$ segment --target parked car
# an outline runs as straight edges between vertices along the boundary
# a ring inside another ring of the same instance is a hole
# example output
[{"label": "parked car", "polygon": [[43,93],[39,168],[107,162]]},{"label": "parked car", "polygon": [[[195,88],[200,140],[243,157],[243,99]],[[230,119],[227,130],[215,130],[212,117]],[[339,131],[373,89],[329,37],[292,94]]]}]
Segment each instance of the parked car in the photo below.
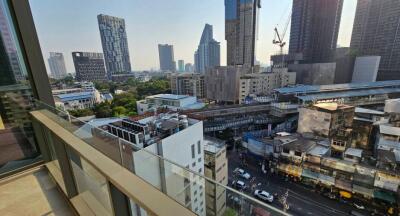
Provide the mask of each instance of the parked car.
[{"label": "parked car", "polygon": [[233,188],[241,190],[245,190],[247,187],[245,183],[243,181],[237,180],[238,181],[233,181],[231,185],[232,185]]},{"label": "parked car", "polygon": [[251,176],[249,173],[242,169],[238,168],[237,167],[234,171],[234,173],[238,174],[239,176],[247,180],[248,180],[252,177]]},{"label": "parked car", "polygon": [[365,206],[360,203],[356,202],[354,202],[353,205],[354,207],[361,210],[365,209]]},{"label": "parked car", "polygon": [[266,202],[266,201],[270,203],[272,203],[274,199],[273,195],[272,195],[269,193],[263,190],[255,190],[254,195],[257,198],[261,200]]}]

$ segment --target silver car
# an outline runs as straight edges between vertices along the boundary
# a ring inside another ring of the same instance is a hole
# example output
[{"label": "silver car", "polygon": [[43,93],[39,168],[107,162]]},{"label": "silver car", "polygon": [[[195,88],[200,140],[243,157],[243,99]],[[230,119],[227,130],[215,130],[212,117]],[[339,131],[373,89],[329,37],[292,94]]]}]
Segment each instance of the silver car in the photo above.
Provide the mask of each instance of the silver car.
[{"label": "silver car", "polygon": [[266,202],[272,203],[274,199],[273,195],[272,195],[269,193],[263,190],[255,190],[254,195],[257,198],[263,201],[268,201]]}]

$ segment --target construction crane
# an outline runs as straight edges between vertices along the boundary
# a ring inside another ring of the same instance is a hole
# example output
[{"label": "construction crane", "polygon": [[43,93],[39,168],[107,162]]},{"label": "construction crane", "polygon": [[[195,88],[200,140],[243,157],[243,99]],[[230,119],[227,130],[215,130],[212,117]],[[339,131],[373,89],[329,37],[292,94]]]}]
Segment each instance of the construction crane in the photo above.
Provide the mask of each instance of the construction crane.
[{"label": "construction crane", "polygon": [[284,41],[286,34],[291,18],[291,13],[289,13],[288,17],[281,35],[279,32],[277,26],[278,28],[278,24],[274,29],[274,33],[275,32],[274,38],[272,42],[274,44],[279,46],[280,48],[280,53],[279,53],[282,57],[281,67],[282,66],[284,65],[284,61],[283,48],[286,44],[286,42]]}]

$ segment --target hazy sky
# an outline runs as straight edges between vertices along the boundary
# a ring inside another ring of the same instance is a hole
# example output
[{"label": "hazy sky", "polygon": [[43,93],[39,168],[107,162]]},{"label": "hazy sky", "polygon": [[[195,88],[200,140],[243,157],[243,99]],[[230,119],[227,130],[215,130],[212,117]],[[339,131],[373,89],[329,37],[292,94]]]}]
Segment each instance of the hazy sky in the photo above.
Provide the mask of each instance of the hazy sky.
[{"label": "hazy sky", "polygon": [[[159,65],[157,44],[162,43],[174,44],[175,60],[182,59],[186,62],[193,63],[193,55],[199,41],[205,23],[213,24],[214,38],[221,43],[221,64],[226,66],[226,42],[224,38],[224,0],[108,0],[30,0],[32,11],[45,61],[47,66],[47,60],[50,51],[63,52],[68,72],[75,72],[72,60],[71,51],[102,52],[97,19],[99,13],[125,18],[132,70],[158,69]],[[259,31],[257,45],[257,58],[260,62],[269,64],[269,55],[279,52],[279,47],[271,43],[274,35],[273,29],[278,24],[278,29],[282,30],[290,13],[292,0],[262,0],[259,19]],[[356,0],[344,0],[344,5],[338,42],[339,46],[349,46],[352,28],[356,4]],[[284,40],[288,41],[290,26]]]}]

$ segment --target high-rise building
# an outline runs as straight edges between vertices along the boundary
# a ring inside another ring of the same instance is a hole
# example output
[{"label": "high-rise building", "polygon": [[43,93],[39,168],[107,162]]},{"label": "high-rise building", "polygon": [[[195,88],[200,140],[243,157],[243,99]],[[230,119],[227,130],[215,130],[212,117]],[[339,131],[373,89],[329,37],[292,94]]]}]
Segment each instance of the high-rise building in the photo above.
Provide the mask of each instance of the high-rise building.
[{"label": "high-rise building", "polygon": [[178,60],[178,71],[180,72],[184,72],[185,71],[185,67],[184,60]]},{"label": "high-rise building", "polygon": [[[173,216],[177,215],[194,216],[214,215],[208,207],[205,197],[214,198],[206,189],[214,187],[222,189],[216,191],[218,204],[217,209],[222,214],[237,214],[235,209],[247,209],[250,201],[253,214],[257,212],[285,215],[280,211],[260,202],[255,202],[245,195],[222,185],[227,183],[228,177],[212,179],[204,177],[205,169],[203,124],[201,120],[176,113],[158,113],[147,117],[139,116],[135,119],[129,117],[93,119],[87,122],[79,122],[68,113],[55,108],[54,102],[44,61],[36,32],[29,1],[0,1],[5,4],[8,13],[7,20],[13,31],[19,34],[12,34],[18,54],[24,57],[19,59],[24,71],[28,74],[26,81],[15,85],[15,79],[3,83],[3,77],[14,77],[2,40],[0,44],[0,196],[1,203],[0,215],[43,215],[47,214],[76,215],[156,215]],[[217,175],[226,173],[227,163],[221,170],[213,166]],[[229,191],[230,199],[225,202],[225,191]],[[89,83],[81,84],[84,89],[91,88]],[[79,100],[79,95],[70,95],[72,99]],[[225,159],[221,150],[221,155],[216,158]],[[244,204],[235,200],[247,200]],[[112,112],[107,109],[103,112]]]},{"label": "high-rise building", "polygon": [[48,59],[51,75],[54,79],[61,79],[67,76],[66,68],[64,58],[62,53],[54,52],[50,52],[50,56]]},{"label": "high-rise building", "polygon": [[[22,70],[23,67],[21,67],[19,58],[20,58],[17,53],[17,52],[14,39],[12,35],[11,29],[7,21],[6,15],[6,11],[4,10],[4,6],[2,5],[0,9],[0,34],[2,38],[2,46],[4,46],[4,51],[6,52],[9,64],[14,75],[14,79],[18,82],[18,81],[25,80],[25,74]],[[1,1],[0,4],[4,4]]]},{"label": "high-rise building", "polygon": [[256,60],[255,55],[257,34],[258,32],[258,12],[261,7],[261,0],[225,0],[225,38],[227,42],[227,65],[242,65],[253,66]]},{"label": "high-rise building", "polygon": [[215,41],[213,38],[213,30],[212,25],[206,24],[203,31],[200,42],[194,56],[195,64],[195,71],[199,73],[206,73],[204,72],[208,69],[206,68],[211,68],[216,66],[220,66],[220,46],[219,42]]},{"label": "high-rise building", "polygon": [[194,72],[194,68],[192,64],[190,63],[186,63],[185,66],[185,72]]},{"label": "high-rise building", "polygon": [[113,74],[131,73],[131,67],[128,46],[126,30],[125,23],[124,19],[107,15],[101,14],[97,16],[102,44],[105,63],[107,71],[107,75],[110,80]]},{"label": "high-rise building", "polygon": [[159,52],[160,70],[165,71],[175,71],[176,69],[176,63],[174,60],[174,56],[173,45],[163,44],[159,44],[158,47]]},{"label": "high-rise building", "polygon": [[76,79],[79,81],[96,81],[105,80],[106,78],[106,73],[104,64],[103,55],[102,53],[82,52],[73,52],[72,55],[76,73]]},{"label": "high-rise building", "polygon": [[293,0],[291,24],[289,50],[289,56],[300,56],[300,60],[306,63],[321,63],[333,61],[336,47],[343,4],[343,0]]},{"label": "high-rise building", "polygon": [[398,42],[400,38],[400,32],[398,31],[400,23],[399,17],[400,15],[400,1],[372,0],[358,0],[354,22],[352,36],[350,46],[352,50],[358,56],[381,56],[377,78],[377,80],[389,80],[400,79],[400,45]]}]

